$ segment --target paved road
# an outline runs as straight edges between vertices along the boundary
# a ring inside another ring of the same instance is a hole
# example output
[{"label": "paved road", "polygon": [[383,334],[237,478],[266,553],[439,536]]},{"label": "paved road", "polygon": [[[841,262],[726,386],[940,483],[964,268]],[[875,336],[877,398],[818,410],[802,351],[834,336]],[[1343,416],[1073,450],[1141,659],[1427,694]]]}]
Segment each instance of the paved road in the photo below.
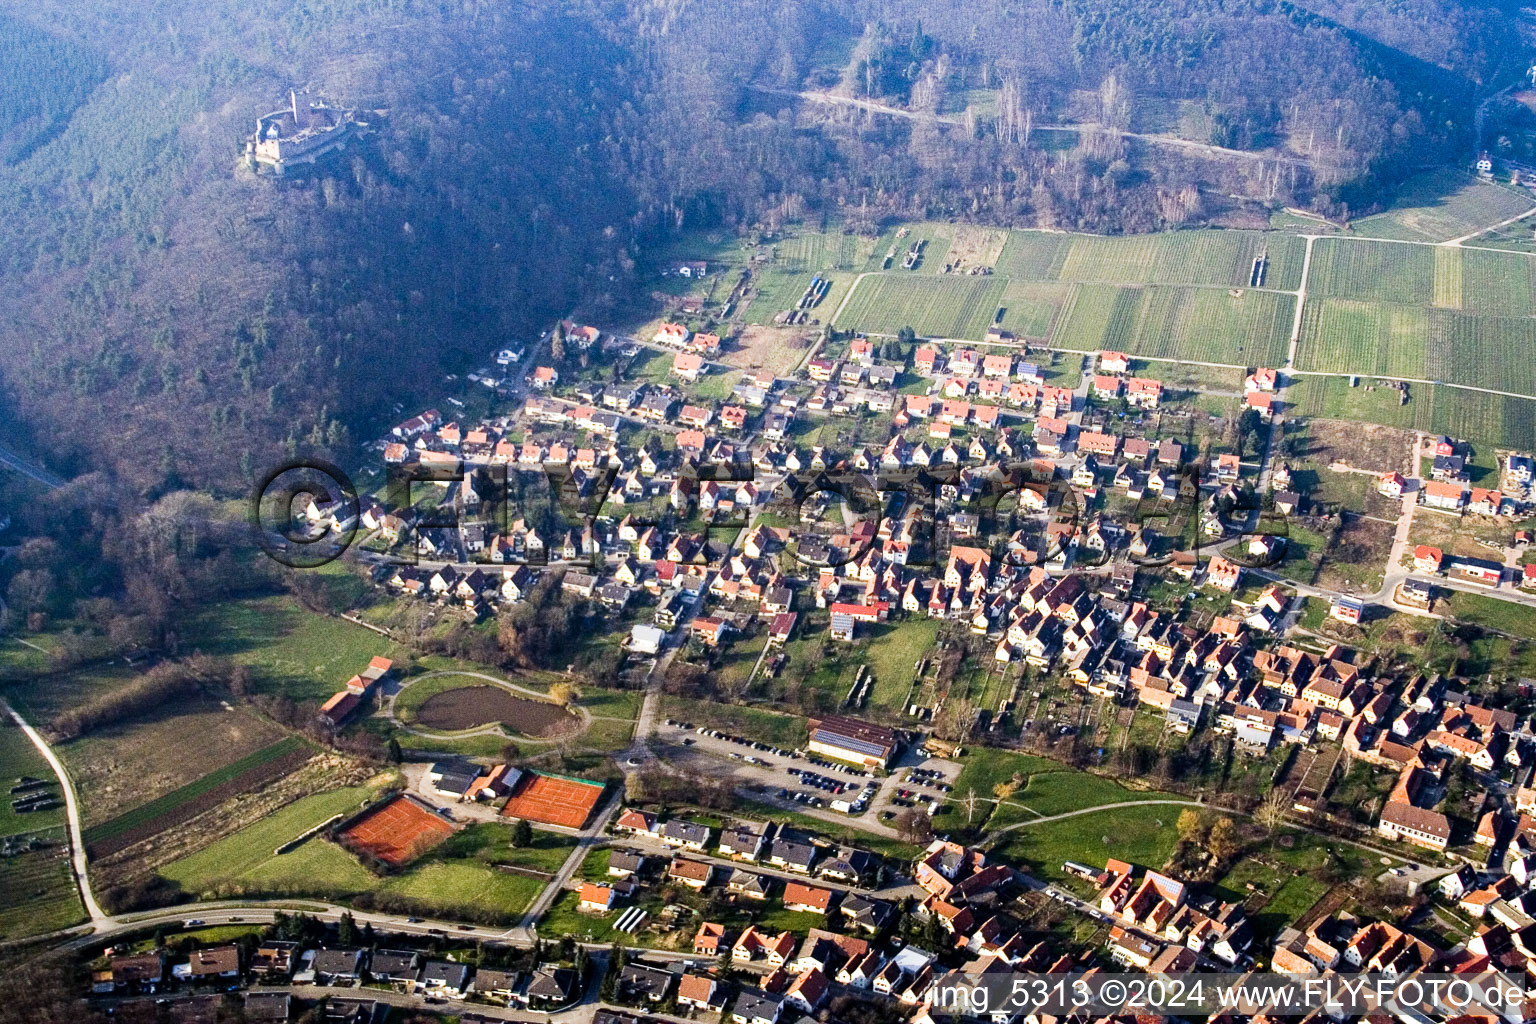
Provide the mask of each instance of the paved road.
[{"label": "paved road", "polygon": [[[336,922],[344,914],[350,914],[358,926],[372,924],[375,929],[413,935],[443,934],[522,947],[533,946],[533,935],[521,927],[469,925],[449,920],[430,918],[414,920],[402,915],[368,912],[323,901],[298,899],[232,900],[185,904],[153,911],[105,916],[95,925],[82,925],[45,936],[35,936],[21,941],[29,944],[43,938],[69,938],[69,946],[76,949],[100,943],[111,936],[163,927],[181,929],[186,921],[195,919],[210,927],[234,923],[247,924],[270,924],[277,913],[306,913],[324,922]],[[660,957],[693,958],[692,952],[674,954],[657,950],[655,955]],[[583,943],[589,950],[605,950],[608,943]]]},{"label": "paved road", "polygon": [[555,875],[529,907],[518,926],[513,931],[530,944],[535,937],[537,921],[549,908],[564,890],[566,885],[578,869],[592,847],[598,843],[608,822],[618,811],[623,799],[623,790],[619,789],[610,796],[608,800],[579,834],[577,844]]},{"label": "paved road", "polygon": [[82,837],[82,829],[77,798],[72,780],[65,766],[37,730],[33,727],[5,700],[0,699],[0,712],[8,714],[48,762],[56,774],[64,796],[67,822],[67,833],[70,850],[71,869],[84,906],[93,926],[99,926],[109,918],[94,898],[87,871],[87,859]]}]

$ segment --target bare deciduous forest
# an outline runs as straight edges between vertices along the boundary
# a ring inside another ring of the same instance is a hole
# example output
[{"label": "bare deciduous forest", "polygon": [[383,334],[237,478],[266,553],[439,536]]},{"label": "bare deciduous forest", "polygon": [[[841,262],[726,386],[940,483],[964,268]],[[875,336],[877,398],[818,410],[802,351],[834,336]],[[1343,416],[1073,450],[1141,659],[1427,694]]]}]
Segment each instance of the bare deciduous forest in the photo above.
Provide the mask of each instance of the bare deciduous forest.
[{"label": "bare deciduous forest", "polygon": [[[234,492],[288,452],[341,452],[386,424],[429,374],[467,367],[497,343],[574,309],[597,318],[635,300],[649,251],[670,233],[708,225],[737,230],[794,217],[836,217],[862,231],[898,215],[1115,231],[1153,230],[1220,216],[1204,195],[1309,206],[1334,215],[1369,209],[1425,161],[1457,158],[1468,144],[1470,99],[1518,57],[1514,26],[1499,5],[1326,3],[1311,11],[1280,3],[1207,0],[981,4],[854,0],[788,5],[749,0],[624,5],[583,0],[538,5],[378,0],[91,4],[40,0],[0,23],[0,268],[11,304],[0,326],[0,384],[19,439],[65,471],[104,470],[128,493],[150,496],[187,483]],[[362,110],[374,130],[343,152],[281,180],[236,169],[242,141],[258,115],[284,102],[294,86]],[[1175,108],[1210,126],[1202,144],[1259,153],[1255,160],[1161,149],[1121,134]],[[887,117],[798,102],[793,93],[819,88],[948,118],[945,122]],[[1066,119],[1105,126],[1053,144],[1038,127]]]}]

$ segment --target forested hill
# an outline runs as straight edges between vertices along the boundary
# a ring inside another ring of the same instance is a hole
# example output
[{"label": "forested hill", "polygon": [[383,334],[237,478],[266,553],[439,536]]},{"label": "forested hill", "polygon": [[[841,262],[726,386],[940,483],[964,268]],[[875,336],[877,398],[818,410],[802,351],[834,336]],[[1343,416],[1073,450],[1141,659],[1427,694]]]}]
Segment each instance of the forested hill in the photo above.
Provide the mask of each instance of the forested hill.
[{"label": "forested hill", "polygon": [[[1207,195],[1341,211],[1379,200],[1394,179],[1428,160],[1465,159],[1472,99],[1520,62],[1515,6],[1457,0],[1285,3],[1275,0],[644,0],[197,0],[37,0],[0,21],[0,289],[12,304],[0,321],[0,386],[38,452],[65,469],[108,468],[143,492],[183,480],[234,489],[290,450],[349,450],[351,440],[427,394],[423,383],[572,308],[599,319],[634,299],[651,243],[666,232],[707,224],[733,228],[827,214],[868,230],[888,216],[924,215],[1114,231],[1156,229],[1211,218]],[[279,182],[235,171],[241,137],[295,85],[369,112],[375,133],[313,170]],[[814,110],[793,95],[823,89],[935,115],[946,124]],[[1128,141],[1120,132],[1176,132],[1253,159],[1204,160]],[[1109,128],[1047,147],[1031,126],[1063,121],[1104,123]]]},{"label": "forested hill", "polygon": [[[392,403],[424,395],[423,383],[568,306],[578,294],[601,306],[604,286],[626,287],[625,246],[636,210],[624,144],[636,136],[631,57],[585,23],[549,5],[336,2],[300,4],[210,0],[169,17],[134,3],[92,5],[91,20],[72,21],[65,3],[55,13],[73,45],[106,55],[111,74],[74,112],[68,129],[21,161],[0,169],[0,239],[7,293],[23,299],[0,324],[0,360],[7,397],[31,427],[39,449],[64,467],[109,466],[145,490],[182,480],[234,487],[293,450],[346,450],[350,431],[388,417]],[[328,98],[383,113],[373,137],[284,182],[235,172],[238,150],[256,115],[286,103],[289,86],[307,84]],[[24,72],[9,64],[0,73],[12,81]]]}]

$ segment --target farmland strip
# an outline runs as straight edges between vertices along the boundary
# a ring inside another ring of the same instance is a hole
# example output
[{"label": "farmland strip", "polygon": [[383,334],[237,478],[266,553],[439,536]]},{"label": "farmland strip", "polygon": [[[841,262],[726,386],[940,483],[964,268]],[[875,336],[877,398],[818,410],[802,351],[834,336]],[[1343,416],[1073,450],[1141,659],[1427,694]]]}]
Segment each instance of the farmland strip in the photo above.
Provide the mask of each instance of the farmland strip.
[{"label": "farmland strip", "polygon": [[106,856],[189,819],[229,797],[257,787],[291,772],[312,756],[312,748],[299,737],[290,736],[176,790],[85,831],[83,838],[92,859]]}]

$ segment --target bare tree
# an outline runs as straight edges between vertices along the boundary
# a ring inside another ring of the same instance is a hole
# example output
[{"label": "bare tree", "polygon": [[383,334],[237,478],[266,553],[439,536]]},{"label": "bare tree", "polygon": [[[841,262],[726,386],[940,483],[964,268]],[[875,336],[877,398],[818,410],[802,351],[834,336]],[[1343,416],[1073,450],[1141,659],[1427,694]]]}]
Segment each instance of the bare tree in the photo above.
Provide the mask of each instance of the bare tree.
[{"label": "bare tree", "polygon": [[914,844],[920,844],[929,838],[932,833],[932,822],[927,814],[913,808],[903,811],[896,821],[895,826],[898,835],[903,841]]},{"label": "bare tree", "polygon": [[1285,823],[1289,800],[1281,789],[1272,788],[1266,796],[1256,812],[1255,817],[1272,834]]},{"label": "bare tree", "polygon": [[968,790],[963,802],[966,809],[968,826],[973,822],[976,809],[979,802],[979,798],[974,788]]},{"label": "bare tree", "polygon": [[1112,73],[1102,81],[1099,92],[1100,98],[1100,121],[1103,125],[1121,131],[1127,131],[1130,127],[1132,116],[1132,95],[1129,88],[1117,73]]}]

